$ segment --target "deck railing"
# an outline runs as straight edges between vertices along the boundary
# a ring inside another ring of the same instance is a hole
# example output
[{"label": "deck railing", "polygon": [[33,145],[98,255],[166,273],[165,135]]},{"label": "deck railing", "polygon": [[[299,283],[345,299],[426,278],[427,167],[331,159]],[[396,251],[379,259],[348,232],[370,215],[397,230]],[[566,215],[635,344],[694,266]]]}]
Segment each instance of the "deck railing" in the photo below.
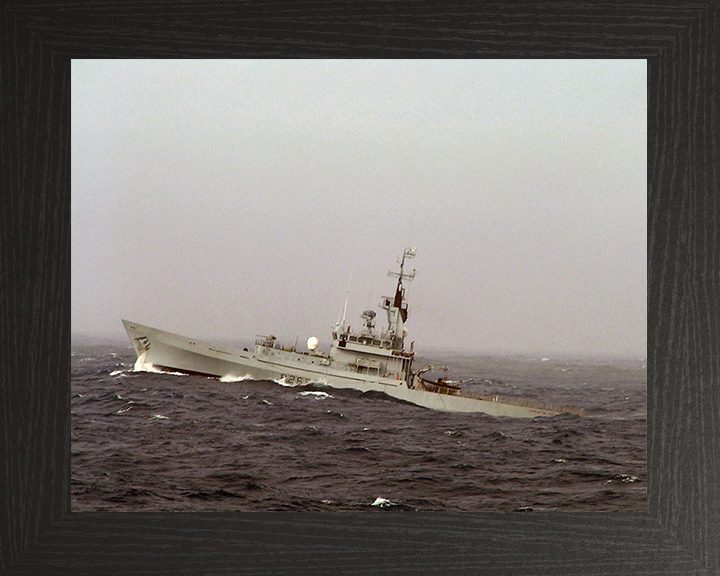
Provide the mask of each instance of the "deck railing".
[{"label": "deck railing", "polygon": [[489,402],[501,403],[518,406],[562,413],[569,413],[584,417],[585,409],[553,404],[526,399],[496,395],[490,395],[442,386],[425,381],[422,383],[426,391],[442,394],[453,395],[481,400]]}]

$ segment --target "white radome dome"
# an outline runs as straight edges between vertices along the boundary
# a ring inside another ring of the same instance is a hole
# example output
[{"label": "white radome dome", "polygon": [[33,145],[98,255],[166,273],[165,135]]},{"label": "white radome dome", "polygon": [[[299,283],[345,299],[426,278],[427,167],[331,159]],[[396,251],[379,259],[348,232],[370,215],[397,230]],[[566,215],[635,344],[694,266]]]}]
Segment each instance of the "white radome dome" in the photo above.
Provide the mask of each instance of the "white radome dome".
[{"label": "white radome dome", "polygon": [[408,335],[408,329],[405,327],[404,326],[402,330],[403,334],[403,338],[407,337]]},{"label": "white radome dome", "polygon": [[307,339],[307,348],[312,351],[314,351],[317,347],[319,343],[318,339],[313,336]]}]

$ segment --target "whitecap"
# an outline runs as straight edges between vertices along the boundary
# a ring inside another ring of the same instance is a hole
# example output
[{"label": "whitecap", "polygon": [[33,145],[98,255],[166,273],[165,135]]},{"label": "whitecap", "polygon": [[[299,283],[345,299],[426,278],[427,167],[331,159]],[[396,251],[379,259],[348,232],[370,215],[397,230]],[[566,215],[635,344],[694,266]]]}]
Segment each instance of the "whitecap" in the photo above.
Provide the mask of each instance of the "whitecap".
[{"label": "whitecap", "polygon": [[397,505],[395,504],[389,500],[381,497],[377,497],[373,504],[370,505],[385,508]]},{"label": "whitecap", "polygon": [[614,481],[620,480],[624,483],[633,483],[641,480],[637,477],[620,473],[621,474],[616,474],[609,480],[607,480],[607,483],[611,483]]},{"label": "whitecap", "polygon": [[167,371],[156,368],[152,363],[145,359],[146,353],[142,353],[137,359],[134,365],[133,370],[135,372],[145,372],[163,374],[167,374],[179,376],[187,376],[188,374],[181,372]]},{"label": "whitecap", "polygon": [[252,376],[248,374],[247,374],[243,376],[237,376],[230,374],[220,377],[220,381],[223,382],[237,382],[247,380],[251,380]]},{"label": "whitecap", "polygon": [[160,414],[155,414],[150,417],[151,420],[161,420],[168,419],[168,417]]},{"label": "whitecap", "polygon": [[116,370],[109,374],[112,378],[112,376],[116,376],[124,374],[125,371],[123,370]]},{"label": "whitecap", "polygon": [[300,396],[313,396],[317,399],[331,398],[332,396],[330,394],[320,391],[304,391],[299,393]]},{"label": "whitecap", "polygon": [[133,370],[137,372],[141,371],[146,372],[161,373],[162,371],[154,367],[154,366],[150,361],[146,360],[146,352],[137,357]]},{"label": "whitecap", "polygon": [[285,378],[285,377],[280,378],[282,379],[272,379],[272,381],[282,386],[287,387],[295,387],[300,385],[302,384],[294,383],[288,383]]}]

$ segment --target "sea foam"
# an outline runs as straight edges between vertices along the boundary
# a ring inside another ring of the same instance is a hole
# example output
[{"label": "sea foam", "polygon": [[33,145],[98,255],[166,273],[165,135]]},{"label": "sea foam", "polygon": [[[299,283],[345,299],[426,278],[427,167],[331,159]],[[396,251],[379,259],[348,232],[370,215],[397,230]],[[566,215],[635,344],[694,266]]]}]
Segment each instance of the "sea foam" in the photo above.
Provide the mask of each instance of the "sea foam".
[{"label": "sea foam", "polygon": [[329,398],[332,397],[330,394],[320,391],[304,391],[299,393],[300,396],[313,396],[319,399]]},{"label": "sea foam", "polygon": [[248,374],[242,376],[228,375],[222,376],[220,379],[221,382],[237,382],[247,380],[251,380],[252,376]]}]

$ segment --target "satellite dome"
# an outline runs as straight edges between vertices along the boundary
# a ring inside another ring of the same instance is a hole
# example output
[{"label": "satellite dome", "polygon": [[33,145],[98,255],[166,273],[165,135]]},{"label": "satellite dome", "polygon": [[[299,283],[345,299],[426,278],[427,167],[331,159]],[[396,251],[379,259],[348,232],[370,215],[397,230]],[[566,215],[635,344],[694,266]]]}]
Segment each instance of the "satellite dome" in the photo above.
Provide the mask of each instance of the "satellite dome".
[{"label": "satellite dome", "polygon": [[403,333],[403,338],[407,337],[408,333],[408,329],[405,327],[404,326],[402,331]]},{"label": "satellite dome", "polygon": [[318,344],[319,343],[317,338],[313,336],[307,339],[307,348],[312,351],[313,351],[317,348]]}]

